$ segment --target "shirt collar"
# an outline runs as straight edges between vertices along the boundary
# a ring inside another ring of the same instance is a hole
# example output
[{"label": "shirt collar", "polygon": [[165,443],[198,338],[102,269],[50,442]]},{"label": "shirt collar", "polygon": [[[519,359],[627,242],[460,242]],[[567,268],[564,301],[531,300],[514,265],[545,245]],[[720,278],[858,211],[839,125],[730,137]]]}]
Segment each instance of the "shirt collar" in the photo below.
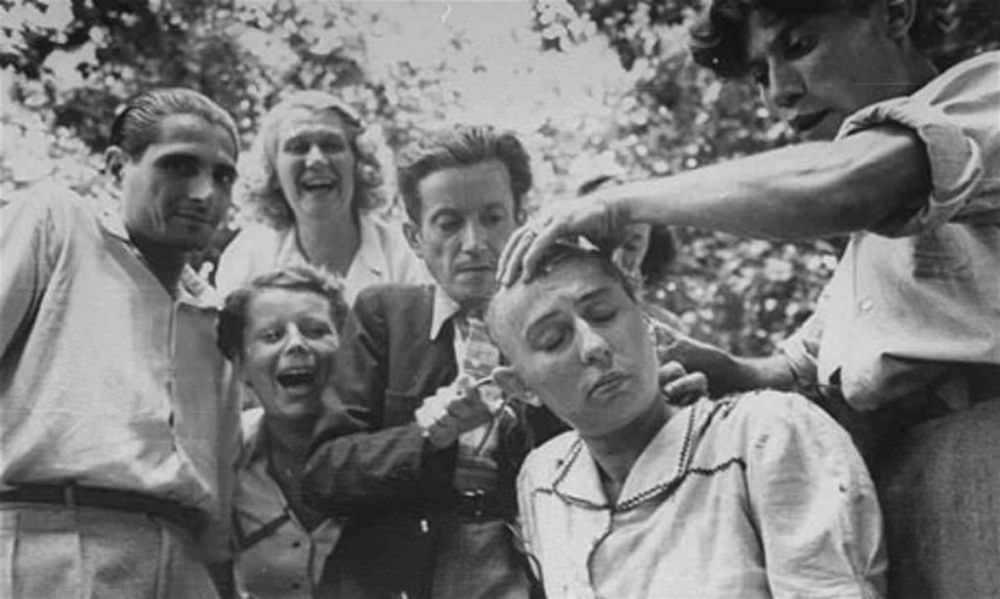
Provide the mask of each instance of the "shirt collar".
[{"label": "shirt collar", "polygon": [[376,277],[381,278],[388,270],[388,258],[382,232],[379,227],[385,226],[374,215],[362,214],[359,218],[359,225],[360,243],[354,259],[355,264],[351,264],[352,268],[356,266],[368,270]]},{"label": "shirt collar", "polygon": [[[620,511],[628,510],[665,493],[672,492],[687,470],[690,460],[692,434],[697,430],[696,424],[706,418],[707,412],[703,401],[675,413],[654,436],[642,452],[630,471],[622,488],[615,510]],[[582,439],[577,439],[570,447],[556,471],[551,486],[554,492],[565,501],[582,505],[592,509],[609,509],[609,505],[601,484],[598,467]]]},{"label": "shirt collar", "polygon": [[[196,306],[215,308],[221,307],[223,299],[215,288],[213,287],[189,265],[185,263],[177,283],[177,301]],[[125,227],[124,222],[119,214],[110,210],[105,210],[99,213],[99,222],[102,228],[110,235],[125,244],[133,254],[145,264],[141,254],[132,242]]]},{"label": "shirt collar", "polygon": [[430,330],[430,340],[436,340],[444,326],[449,320],[460,313],[461,309],[460,305],[448,295],[445,291],[439,284],[435,284],[434,289],[434,298],[432,310],[432,318]]},{"label": "shirt collar", "polygon": [[264,412],[262,408],[257,407],[243,411],[241,415],[241,424],[244,446],[244,459],[242,464],[243,468],[248,468],[255,462],[265,457],[265,442],[262,425]]}]

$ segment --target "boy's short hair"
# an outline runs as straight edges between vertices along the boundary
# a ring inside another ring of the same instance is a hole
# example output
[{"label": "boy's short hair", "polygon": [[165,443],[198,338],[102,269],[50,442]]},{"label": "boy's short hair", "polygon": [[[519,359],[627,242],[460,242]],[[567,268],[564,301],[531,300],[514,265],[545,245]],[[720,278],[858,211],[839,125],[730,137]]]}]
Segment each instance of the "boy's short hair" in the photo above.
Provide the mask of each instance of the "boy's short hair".
[{"label": "boy's short hair", "polygon": [[875,0],[710,0],[709,8],[689,27],[689,47],[695,62],[725,78],[738,78],[747,74],[750,67],[746,53],[748,20],[753,11],[760,10],[776,19],[795,19],[845,10],[860,11],[866,10]]}]

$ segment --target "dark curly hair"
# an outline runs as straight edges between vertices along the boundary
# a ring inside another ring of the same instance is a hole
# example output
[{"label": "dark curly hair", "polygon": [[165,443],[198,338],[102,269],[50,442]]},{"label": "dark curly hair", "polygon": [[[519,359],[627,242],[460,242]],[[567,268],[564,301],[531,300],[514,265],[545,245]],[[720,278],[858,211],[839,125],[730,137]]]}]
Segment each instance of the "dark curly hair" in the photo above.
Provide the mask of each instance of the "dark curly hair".
[{"label": "dark curly hair", "polygon": [[398,171],[398,183],[406,211],[412,222],[419,224],[421,216],[421,200],[418,189],[420,181],[432,173],[447,168],[473,165],[495,159],[500,160],[507,168],[514,200],[515,213],[520,213],[524,197],[533,184],[529,157],[525,149],[513,132],[496,130],[491,126],[474,126],[460,125],[453,128],[438,131],[423,137],[401,154]]},{"label": "dark curly hair", "polygon": [[845,10],[865,10],[876,0],[712,0],[707,10],[689,27],[689,48],[696,63],[711,70],[721,77],[736,78],[746,75],[750,68],[746,54],[747,23],[753,11],[759,10],[775,19],[795,19]]},{"label": "dark curly hair", "polygon": [[331,317],[338,331],[342,329],[349,308],[344,298],[344,288],[340,279],[324,270],[308,265],[297,265],[284,268],[257,276],[246,285],[230,293],[225,299],[217,324],[217,346],[228,359],[233,360],[244,352],[244,333],[248,318],[248,308],[251,300],[259,292],[266,289],[279,289],[312,292],[328,299]]},{"label": "dark curly hair", "polygon": [[[689,29],[689,47],[695,62],[725,78],[737,78],[746,75],[750,66],[745,55],[746,41],[746,24],[752,10],[762,10],[773,18],[789,18],[794,19],[844,10],[861,12],[867,10],[876,0],[710,0],[709,7],[693,23]],[[909,35],[913,45],[943,69],[985,48],[996,46],[997,32],[1000,28],[1000,3],[995,0],[919,0]]]}]

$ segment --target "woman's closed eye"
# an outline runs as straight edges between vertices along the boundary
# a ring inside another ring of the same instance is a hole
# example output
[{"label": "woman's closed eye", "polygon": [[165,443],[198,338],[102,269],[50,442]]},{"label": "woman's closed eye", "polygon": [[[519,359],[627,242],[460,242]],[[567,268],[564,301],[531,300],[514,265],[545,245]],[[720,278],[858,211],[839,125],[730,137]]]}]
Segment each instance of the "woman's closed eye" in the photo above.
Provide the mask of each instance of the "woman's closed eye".
[{"label": "woman's closed eye", "polygon": [[572,333],[568,326],[560,324],[553,323],[533,332],[529,340],[531,346],[537,350],[547,352],[551,352],[560,348]]},{"label": "woman's closed eye", "polygon": [[598,303],[586,307],[584,311],[584,316],[588,321],[600,324],[612,321],[618,315],[618,309],[615,305],[603,303]]}]

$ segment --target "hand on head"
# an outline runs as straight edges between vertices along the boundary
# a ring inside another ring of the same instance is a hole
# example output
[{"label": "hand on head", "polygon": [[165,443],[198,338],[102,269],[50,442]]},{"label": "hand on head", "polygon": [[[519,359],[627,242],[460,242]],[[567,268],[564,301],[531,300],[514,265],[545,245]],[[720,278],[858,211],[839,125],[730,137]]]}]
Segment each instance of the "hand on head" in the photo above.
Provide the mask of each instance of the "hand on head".
[{"label": "hand on head", "polygon": [[505,286],[512,285],[520,276],[529,279],[533,276],[546,249],[562,238],[584,236],[597,246],[610,248],[618,246],[623,238],[629,220],[622,202],[614,201],[600,191],[584,197],[555,203],[553,207],[544,209],[512,234],[500,256],[496,277]]}]

